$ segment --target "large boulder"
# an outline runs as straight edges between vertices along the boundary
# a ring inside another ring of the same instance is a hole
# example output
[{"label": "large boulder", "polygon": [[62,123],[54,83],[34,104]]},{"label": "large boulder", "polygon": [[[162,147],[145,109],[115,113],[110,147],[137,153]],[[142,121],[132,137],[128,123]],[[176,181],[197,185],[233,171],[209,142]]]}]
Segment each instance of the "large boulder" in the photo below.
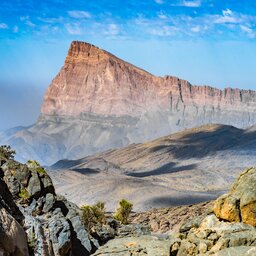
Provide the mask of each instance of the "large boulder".
[{"label": "large boulder", "polygon": [[192,228],[185,234],[180,234],[180,237],[172,240],[171,245],[171,255],[183,256],[184,255],[218,255],[223,250],[227,248],[232,248],[237,249],[242,246],[253,248],[255,249],[256,243],[256,230],[253,226],[242,223],[232,223],[221,221],[213,214],[210,214],[203,220],[198,228]]},{"label": "large boulder", "polygon": [[[23,215],[15,203],[12,195],[8,187],[3,179],[4,174],[1,168],[1,164],[5,162],[3,158],[2,158],[0,153],[0,255],[11,256],[11,255],[24,256],[28,256],[28,248],[26,234],[22,227],[24,219]],[[15,192],[15,185],[11,188],[13,188]]]},{"label": "large boulder", "polygon": [[252,225],[252,226],[256,227],[256,168],[250,168],[241,174],[232,187],[230,192],[228,194],[224,195],[215,201],[214,208],[214,214],[221,219],[233,222],[241,222]]},{"label": "large boulder", "polygon": [[26,234],[23,229],[22,227],[6,209],[1,205],[0,212],[0,255],[11,256],[11,255],[20,256],[27,256],[28,254],[28,250]]},{"label": "large boulder", "polygon": [[180,232],[177,237],[171,239],[171,255],[176,256],[191,255],[210,255],[221,256],[228,255],[233,256],[252,255],[256,255],[256,168],[250,168],[241,174],[237,180],[234,183],[229,193],[218,198],[215,202],[213,208],[213,213],[210,213],[195,225],[191,225],[191,223],[185,224],[180,228]]}]

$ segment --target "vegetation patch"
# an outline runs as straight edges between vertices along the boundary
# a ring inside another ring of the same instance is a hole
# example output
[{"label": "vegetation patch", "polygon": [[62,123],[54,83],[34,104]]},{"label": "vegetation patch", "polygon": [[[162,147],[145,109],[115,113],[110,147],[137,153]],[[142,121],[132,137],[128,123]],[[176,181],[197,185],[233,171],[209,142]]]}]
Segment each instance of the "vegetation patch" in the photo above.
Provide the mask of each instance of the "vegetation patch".
[{"label": "vegetation patch", "polygon": [[44,174],[46,175],[47,173],[45,169],[41,166],[40,165],[37,161],[33,160],[28,160],[27,162],[27,166],[34,171],[36,171],[40,174]]},{"label": "vegetation patch", "polygon": [[18,194],[20,198],[25,199],[23,200],[28,201],[30,199],[30,195],[28,191],[24,188],[23,187],[20,191],[20,193]]},{"label": "vegetation patch", "polygon": [[89,205],[84,205],[81,207],[82,215],[82,220],[87,231],[91,232],[93,228],[94,227],[99,224],[102,225],[106,223],[106,216],[105,203],[103,202],[99,202],[91,206]]},{"label": "vegetation patch", "polygon": [[114,215],[114,218],[119,221],[122,223],[120,224],[128,224],[128,219],[131,212],[132,212],[133,204],[128,201],[124,199],[122,199],[119,203],[119,205]]}]

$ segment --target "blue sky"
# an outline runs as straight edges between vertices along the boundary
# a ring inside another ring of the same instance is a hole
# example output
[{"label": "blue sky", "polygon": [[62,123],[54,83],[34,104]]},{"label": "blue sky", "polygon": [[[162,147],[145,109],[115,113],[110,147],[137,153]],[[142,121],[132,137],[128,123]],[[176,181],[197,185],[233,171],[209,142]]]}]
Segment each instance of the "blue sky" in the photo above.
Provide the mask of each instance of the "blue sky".
[{"label": "blue sky", "polygon": [[21,124],[26,125],[33,123],[38,116],[43,95],[47,87],[62,65],[71,40],[80,40],[95,44],[134,64],[143,68],[156,75],[175,75],[187,80],[194,84],[202,85],[206,84],[221,88],[228,87],[237,87],[247,89],[256,89],[256,78],[255,74],[256,60],[256,0],[250,0],[148,0],[98,1],[94,0],[78,1],[48,0],[44,1],[22,0],[1,0],[0,7],[0,107],[6,111],[1,111],[0,130]]}]

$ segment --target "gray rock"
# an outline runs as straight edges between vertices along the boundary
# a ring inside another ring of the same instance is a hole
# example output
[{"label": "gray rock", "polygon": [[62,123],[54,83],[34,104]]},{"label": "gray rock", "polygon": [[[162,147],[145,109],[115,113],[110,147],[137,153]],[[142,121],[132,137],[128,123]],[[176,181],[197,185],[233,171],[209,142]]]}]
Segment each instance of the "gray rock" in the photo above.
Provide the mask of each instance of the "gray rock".
[{"label": "gray rock", "polygon": [[50,211],[52,209],[55,202],[56,201],[54,195],[50,193],[47,193],[45,197],[45,202],[43,208],[43,212],[46,213]]},{"label": "gray rock", "polygon": [[224,249],[219,252],[213,255],[216,256],[248,256],[255,256],[256,254],[256,247],[246,246],[241,246],[237,247],[229,248]]},{"label": "gray rock", "polygon": [[111,240],[106,244],[98,249],[92,256],[105,256],[109,255],[114,256],[146,256],[144,255],[153,256],[166,256],[170,255],[170,249],[169,240],[163,240],[153,236],[142,236],[138,237],[130,237],[118,238]]},{"label": "gray rock", "polygon": [[31,172],[31,176],[32,175],[29,181],[28,187],[27,188],[29,193],[33,198],[36,195],[40,194],[42,190],[41,189],[41,183],[37,172]]}]

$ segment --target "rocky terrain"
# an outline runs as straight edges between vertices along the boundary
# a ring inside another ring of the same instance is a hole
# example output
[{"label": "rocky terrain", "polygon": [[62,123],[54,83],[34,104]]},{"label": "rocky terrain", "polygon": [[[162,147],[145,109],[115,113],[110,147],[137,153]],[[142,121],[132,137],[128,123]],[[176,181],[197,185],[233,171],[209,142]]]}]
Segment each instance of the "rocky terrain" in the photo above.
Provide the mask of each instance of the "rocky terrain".
[{"label": "rocky terrain", "polygon": [[150,212],[132,214],[130,220],[134,224],[122,225],[117,221],[108,217],[104,225],[96,225],[92,231],[87,232],[81,219],[81,211],[76,205],[57,195],[50,178],[44,169],[36,161],[29,161],[26,165],[13,160],[13,152],[8,148],[0,147],[0,255],[13,256],[43,255],[56,256],[86,255],[105,256],[109,255],[118,256],[139,256],[146,255],[153,256],[214,255],[223,256],[228,255],[241,256],[248,255],[254,256],[256,252],[256,168],[250,168],[243,172],[234,183],[229,193],[223,195],[213,202],[154,210]]},{"label": "rocky terrain", "polygon": [[94,252],[99,245],[97,240],[91,238],[85,229],[81,220],[79,207],[67,201],[64,197],[56,195],[52,182],[45,170],[35,162],[31,161],[27,164],[22,164],[17,162],[12,159],[11,155],[5,154],[1,147],[0,154],[0,254],[8,256],[39,255],[55,256],[82,255],[89,255]]},{"label": "rocky terrain", "polygon": [[[256,192],[255,188],[256,176],[256,168],[250,168],[241,174],[232,187],[231,191],[227,194],[217,199],[214,203],[213,209],[206,211],[195,218],[190,219],[181,225],[178,232],[170,232],[168,236],[162,237],[154,235],[149,236],[145,235],[137,237],[130,237],[125,239],[121,238],[117,238],[108,242],[107,244],[99,248],[94,255],[101,256],[106,255],[121,256],[132,255],[136,256],[149,255],[182,256],[197,255],[206,256],[210,255],[221,256],[242,256],[247,255],[252,256],[256,255],[256,228],[255,224],[256,216]],[[161,214],[157,217],[161,221]]]},{"label": "rocky terrain", "polygon": [[58,192],[79,205],[86,203],[92,204],[98,201],[105,201],[108,210],[114,211],[117,203],[121,198],[127,198],[135,204],[135,211],[145,211],[155,208],[197,203],[214,199],[229,189],[230,185],[239,174],[241,170],[255,165],[256,144],[255,127],[243,130],[231,126],[217,125],[205,125],[197,128],[190,129],[141,144],[135,144],[119,149],[108,151],[76,160],[64,160],[57,162],[49,173],[52,178]]},{"label": "rocky terrain", "polygon": [[178,131],[188,128],[210,123],[225,124],[243,128],[256,124],[256,92],[229,88],[221,90],[206,86],[193,86],[187,81],[171,76],[157,77],[118,58],[107,52],[87,43],[75,41],[71,43],[64,65],[50,85],[45,95],[40,117],[32,127],[13,129],[0,134],[1,143],[10,145],[17,150],[17,159],[23,161],[34,159],[45,165],[50,165],[63,158],[76,159],[108,149],[122,147],[132,143],[143,142]]}]

